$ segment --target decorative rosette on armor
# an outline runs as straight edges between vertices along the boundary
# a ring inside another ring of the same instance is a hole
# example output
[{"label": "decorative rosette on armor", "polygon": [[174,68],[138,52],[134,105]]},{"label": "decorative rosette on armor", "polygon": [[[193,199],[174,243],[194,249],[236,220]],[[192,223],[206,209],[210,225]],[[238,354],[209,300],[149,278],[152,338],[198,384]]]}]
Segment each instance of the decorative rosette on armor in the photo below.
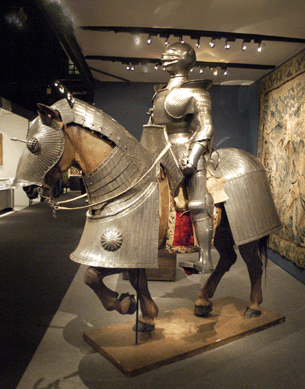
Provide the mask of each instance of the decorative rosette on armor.
[{"label": "decorative rosette on armor", "polygon": [[101,243],[103,248],[107,251],[114,251],[118,250],[121,246],[123,242],[123,238],[121,232],[115,229],[110,229],[112,230],[107,230],[102,234],[101,239]]}]

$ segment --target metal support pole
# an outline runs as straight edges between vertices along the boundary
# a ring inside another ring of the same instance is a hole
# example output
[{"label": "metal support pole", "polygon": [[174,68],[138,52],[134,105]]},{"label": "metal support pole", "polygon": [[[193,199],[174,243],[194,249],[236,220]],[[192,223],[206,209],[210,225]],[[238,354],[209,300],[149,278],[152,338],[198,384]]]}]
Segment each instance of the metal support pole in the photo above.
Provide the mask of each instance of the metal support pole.
[{"label": "metal support pole", "polygon": [[139,269],[137,269],[137,286],[136,291],[137,295],[136,308],[136,334],[135,343],[137,346],[138,342],[138,326],[139,306],[139,297],[138,299],[139,293]]}]

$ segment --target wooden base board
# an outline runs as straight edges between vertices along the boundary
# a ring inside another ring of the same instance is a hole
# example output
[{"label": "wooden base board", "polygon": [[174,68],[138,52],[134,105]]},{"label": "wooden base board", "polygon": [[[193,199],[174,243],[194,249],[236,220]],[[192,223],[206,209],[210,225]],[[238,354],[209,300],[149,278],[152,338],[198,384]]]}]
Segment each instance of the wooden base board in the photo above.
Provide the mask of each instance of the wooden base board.
[{"label": "wooden base board", "polygon": [[150,333],[138,333],[138,345],[135,344],[135,333],[132,329],[135,321],[122,323],[100,329],[94,329],[84,333],[84,338],[90,345],[111,362],[127,376],[131,377],[157,368],[201,353],[265,329],[285,321],[285,317],[264,309],[261,316],[257,318],[247,318],[243,316],[246,308],[246,303],[238,299],[229,297],[214,301],[213,310],[208,318],[200,318],[193,315],[193,308],[188,307],[166,312],[156,319],[156,330]]}]

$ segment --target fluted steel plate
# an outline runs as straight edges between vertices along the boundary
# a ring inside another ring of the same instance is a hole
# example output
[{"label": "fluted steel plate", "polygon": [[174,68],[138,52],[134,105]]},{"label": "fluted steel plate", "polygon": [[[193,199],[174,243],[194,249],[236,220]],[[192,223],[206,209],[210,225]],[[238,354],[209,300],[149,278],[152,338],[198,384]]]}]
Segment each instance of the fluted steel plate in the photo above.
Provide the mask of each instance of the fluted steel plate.
[{"label": "fluted steel plate", "polygon": [[43,125],[39,116],[32,122],[31,122],[27,137],[27,140],[33,138],[37,138],[40,148],[38,154],[32,154],[26,147],[24,150],[19,160],[15,180],[16,183],[21,182],[28,185],[34,184],[40,186],[42,185],[45,174],[57,163],[63,153],[65,141],[63,132],[60,127],[55,125],[51,127]]},{"label": "fluted steel plate", "polygon": [[228,149],[218,149],[219,157],[219,164],[218,168],[223,174],[225,178],[225,191],[229,198],[224,204],[228,217],[234,240],[236,245],[241,245],[268,235],[278,229],[281,224],[277,213],[270,189],[266,172],[264,167],[258,159],[247,152],[242,150],[226,148]]}]

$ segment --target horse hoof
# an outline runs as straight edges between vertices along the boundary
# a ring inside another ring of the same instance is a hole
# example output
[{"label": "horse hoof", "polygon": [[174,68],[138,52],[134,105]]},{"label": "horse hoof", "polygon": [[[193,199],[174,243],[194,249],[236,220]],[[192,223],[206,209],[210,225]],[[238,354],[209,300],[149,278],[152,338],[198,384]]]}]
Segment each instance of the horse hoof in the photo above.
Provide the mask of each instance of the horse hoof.
[{"label": "horse hoof", "polygon": [[255,318],[260,316],[261,315],[261,311],[252,309],[253,308],[247,307],[246,311],[244,312],[244,316],[245,316],[249,318]]},{"label": "horse hoof", "polygon": [[[137,309],[137,305],[134,295],[130,295],[129,293],[122,293],[118,299],[121,303],[123,302],[124,299],[128,298],[129,302],[129,305],[127,310],[126,311],[126,307],[123,306],[122,309],[122,314],[129,314],[131,315],[135,313]],[[121,304],[121,305],[122,306],[123,304]]]},{"label": "horse hoof", "polygon": [[[154,324],[152,325],[140,322],[138,322],[138,332],[142,332],[144,333],[151,332],[155,330],[155,326]],[[136,325],[134,325],[133,330],[135,331],[137,330]]]},{"label": "horse hoof", "polygon": [[200,317],[204,317],[208,316],[211,311],[213,310],[211,306],[208,305],[204,306],[197,306],[195,305],[194,311],[194,315]]}]

